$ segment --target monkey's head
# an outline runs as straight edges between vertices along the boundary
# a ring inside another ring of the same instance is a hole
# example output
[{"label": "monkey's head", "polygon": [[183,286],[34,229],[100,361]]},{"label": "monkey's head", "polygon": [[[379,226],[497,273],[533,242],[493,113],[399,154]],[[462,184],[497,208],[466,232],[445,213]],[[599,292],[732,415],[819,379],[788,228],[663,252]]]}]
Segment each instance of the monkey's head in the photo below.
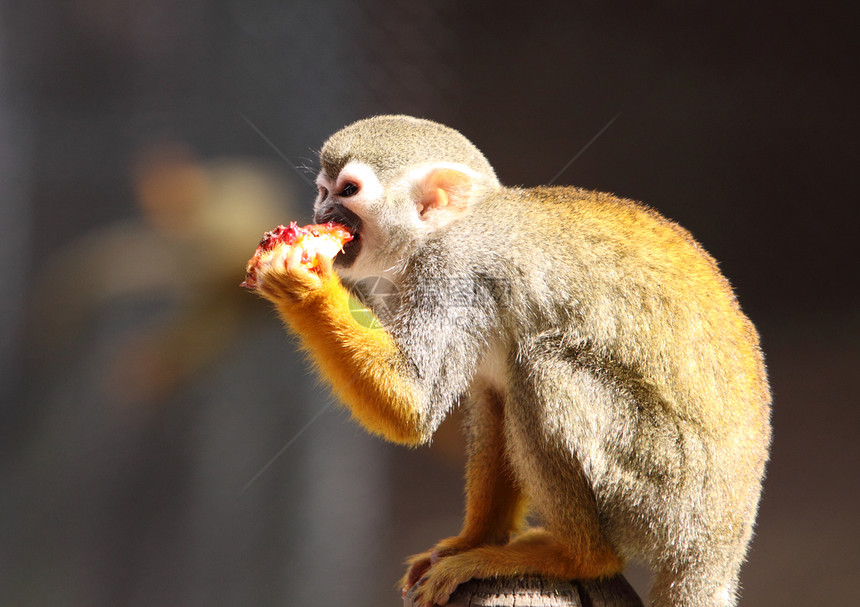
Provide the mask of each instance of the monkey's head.
[{"label": "monkey's head", "polygon": [[336,221],[350,228],[355,237],[335,259],[335,266],[343,276],[356,280],[396,268],[423,238],[455,221],[460,220],[487,190],[501,187],[494,170],[479,150],[456,130],[431,121],[404,116],[378,116],[353,123],[331,136],[324,145],[320,154],[321,168],[317,181],[319,192],[314,207],[316,223]]}]

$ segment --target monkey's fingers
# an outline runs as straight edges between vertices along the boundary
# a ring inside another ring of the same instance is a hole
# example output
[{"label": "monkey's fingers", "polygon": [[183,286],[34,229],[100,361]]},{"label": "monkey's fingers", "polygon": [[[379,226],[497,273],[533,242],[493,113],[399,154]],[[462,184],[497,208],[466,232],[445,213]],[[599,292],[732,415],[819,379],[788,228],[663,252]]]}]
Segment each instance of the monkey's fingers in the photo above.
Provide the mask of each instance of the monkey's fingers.
[{"label": "monkey's fingers", "polygon": [[408,570],[399,583],[401,591],[404,596],[425,574],[431,565],[432,551],[426,551],[426,552],[415,555],[407,559]]},{"label": "monkey's fingers", "polygon": [[292,253],[284,253],[296,249],[302,252],[301,263],[309,270],[313,270],[320,275],[332,273],[331,267],[335,256],[342,251],[345,244],[353,239],[353,235],[346,227],[335,223],[319,224],[300,227],[293,221],[288,227],[281,225],[266,233],[246,266],[246,278],[240,285],[255,290],[259,285],[259,275],[268,267],[280,267],[281,262],[291,259]]},{"label": "monkey's fingers", "polygon": [[406,562],[409,568],[405,576],[401,579],[400,586],[404,595],[418,583],[430,568],[443,558],[456,554],[461,551],[468,549],[471,545],[463,540],[460,536],[454,536],[440,541],[433,549],[411,556]]},{"label": "monkey's fingers", "polygon": [[623,567],[621,559],[608,547],[600,549],[596,546],[586,547],[583,554],[576,553],[556,540],[548,532],[529,534],[524,541],[514,541],[504,546],[483,546],[444,558],[432,565],[414,590],[414,596],[418,604],[430,606],[436,604],[445,605],[453,591],[462,583],[474,578],[507,577],[532,574],[561,579],[587,579],[612,576],[620,572]]},{"label": "monkey's fingers", "polygon": [[319,276],[324,280],[329,277],[334,273],[333,266],[335,256],[330,254],[330,251],[317,251],[315,255],[315,264],[311,267],[316,273]]},{"label": "monkey's fingers", "polygon": [[271,301],[293,300],[300,299],[309,292],[319,289],[322,283],[321,277],[314,271],[308,269],[305,262],[305,253],[300,247],[283,245],[273,249],[271,258],[261,261],[256,278],[256,288],[259,293]]}]

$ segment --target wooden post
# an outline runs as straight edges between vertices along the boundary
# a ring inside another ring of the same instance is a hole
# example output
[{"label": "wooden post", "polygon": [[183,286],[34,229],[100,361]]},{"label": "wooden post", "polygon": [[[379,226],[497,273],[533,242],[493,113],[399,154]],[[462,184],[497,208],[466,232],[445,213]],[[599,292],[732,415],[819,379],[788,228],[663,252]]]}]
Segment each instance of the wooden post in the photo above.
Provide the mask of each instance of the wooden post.
[{"label": "wooden post", "polygon": [[[462,584],[452,595],[447,607],[642,607],[643,603],[624,577],[620,575],[606,580],[552,582],[535,577],[509,578],[478,580],[473,580]],[[418,607],[413,603],[410,591],[404,599],[404,607]]]}]

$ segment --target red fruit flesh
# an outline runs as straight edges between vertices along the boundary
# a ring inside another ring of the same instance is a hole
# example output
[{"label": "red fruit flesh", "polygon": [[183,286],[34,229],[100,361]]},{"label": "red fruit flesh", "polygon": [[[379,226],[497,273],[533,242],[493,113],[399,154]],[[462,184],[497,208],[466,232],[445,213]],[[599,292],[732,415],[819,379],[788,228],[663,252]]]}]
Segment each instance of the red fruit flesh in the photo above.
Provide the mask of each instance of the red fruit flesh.
[{"label": "red fruit flesh", "polygon": [[316,269],[316,250],[312,246],[315,239],[324,238],[335,242],[342,249],[343,245],[352,240],[353,235],[345,226],[332,222],[324,224],[313,224],[302,227],[298,226],[296,222],[291,222],[288,226],[280,225],[265,234],[261,240],[254,254],[246,266],[246,277],[240,286],[252,289],[257,287],[257,272],[263,255],[272,251],[278,246],[299,246],[303,248],[302,263],[311,270]]}]

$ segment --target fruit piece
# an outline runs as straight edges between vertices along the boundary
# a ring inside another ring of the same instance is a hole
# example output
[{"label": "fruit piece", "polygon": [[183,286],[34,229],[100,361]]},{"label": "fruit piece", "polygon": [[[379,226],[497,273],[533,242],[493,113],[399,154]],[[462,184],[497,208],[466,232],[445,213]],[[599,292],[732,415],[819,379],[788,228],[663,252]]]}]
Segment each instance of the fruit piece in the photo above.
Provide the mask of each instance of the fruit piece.
[{"label": "fruit piece", "polygon": [[257,273],[262,264],[271,260],[275,251],[279,246],[298,247],[302,250],[302,264],[309,270],[317,270],[318,264],[317,255],[333,259],[353,237],[352,233],[343,225],[332,222],[324,224],[315,224],[299,227],[294,221],[287,227],[280,225],[265,234],[255,252],[246,267],[246,277],[240,286],[252,289],[257,288]]}]

